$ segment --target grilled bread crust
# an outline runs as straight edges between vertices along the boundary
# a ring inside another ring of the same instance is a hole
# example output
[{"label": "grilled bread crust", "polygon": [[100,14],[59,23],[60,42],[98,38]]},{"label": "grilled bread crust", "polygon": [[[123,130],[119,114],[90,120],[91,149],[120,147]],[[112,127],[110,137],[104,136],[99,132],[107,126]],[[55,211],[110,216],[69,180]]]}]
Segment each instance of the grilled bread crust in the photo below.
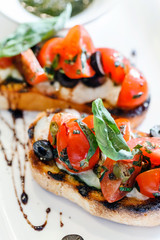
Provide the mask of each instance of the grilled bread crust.
[{"label": "grilled bread crust", "polygon": [[[109,203],[105,200],[101,191],[94,188],[88,186],[83,182],[76,176],[71,175],[64,171],[58,168],[54,161],[48,165],[39,160],[34,153],[33,148],[34,138],[34,134],[33,134],[29,141],[29,147],[28,156],[30,164],[32,174],[35,180],[45,189],[57,195],[64,197],[77,204],[84,209],[93,215],[99,217],[107,219],[112,221],[129,225],[142,226],[155,226],[160,224],[160,199],[153,199],[141,200],[134,198],[130,198],[126,197],[119,201],[113,203]],[[47,114],[42,112],[30,127],[34,132],[34,127],[39,119]],[[142,134],[143,136],[146,134]]]},{"label": "grilled bread crust", "polygon": [[[77,110],[81,112],[91,113],[91,103],[81,104],[74,103],[72,102],[68,102],[59,98],[57,95],[53,96],[49,96],[45,95],[40,92],[33,86],[34,87],[29,87],[24,83],[11,83],[7,84],[1,84],[0,87],[0,109],[11,109],[15,110],[15,109],[35,111],[43,111],[47,109],[51,108],[56,110],[58,108],[62,110],[68,108],[72,108]],[[141,124],[141,123],[144,119],[148,109],[149,103],[149,98],[145,103],[132,110],[125,111],[118,109],[114,108],[110,105],[109,105],[107,101],[103,101],[104,105],[110,112],[115,119],[121,117],[129,119],[131,123],[131,127],[134,128]]]}]

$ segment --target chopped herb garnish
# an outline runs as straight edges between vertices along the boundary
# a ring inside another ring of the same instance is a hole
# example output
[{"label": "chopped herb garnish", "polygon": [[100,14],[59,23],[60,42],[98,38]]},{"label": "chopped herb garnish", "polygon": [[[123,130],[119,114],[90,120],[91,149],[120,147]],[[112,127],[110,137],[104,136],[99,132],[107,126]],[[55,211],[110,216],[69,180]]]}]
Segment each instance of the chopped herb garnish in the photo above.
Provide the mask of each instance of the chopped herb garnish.
[{"label": "chopped herb garnish", "polygon": [[80,131],[78,130],[73,130],[73,134],[80,134]]},{"label": "chopped herb garnish", "polygon": [[104,165],[103,167],[102,165],[101,170],[103,170],[100,174],[99,178],[100,182],[102,181],[105,175],[105,174],[108,170]]},{"label": "chopped herb garnish", "polygon": [[60,153],[60,157],[59,155],[60,160],[66,164],[70,170],[72,170],[76,172],[78,172],[78,170],[74,169],[69,160],[67,152],[67,148],[63,149]]},{"label": "chopped herb garnish", "polygon": [[143,92],[139,92],[139,93],[135,95],[134,94],[132,98],[135,99],[140,98],[143,94]]},{"label": "chopped herb garnish", "polygon": [[141,154],[138,161],[133,161],[133,165],[136,166],[137,166],[141,167],[142,161]]},{"label": "chopped herb garnish", "polygon": [[152,194],[154,195],[152,196],[159,197],[160,197],[160,192],[156,192]]},{"label": "chopped herb garnish", "polygon": [[59,72],[63,74],[65,74],[64,70],[62,69],[60,69]]},{"label": "chopped herb garnish", "polygon": [[79,69],[77,69],[76,74],[80,75],[81,74],[81,70]]},{"label": "chopped herb garnish", "polygon": [[119,190],[122,191],[128,192],[132,191],[133,188],[127,187],[119,187]]},{"label": "chopped herb garnish", "polygon": [[64,60],[65,63],[71,65],[72,65],[76,62],[78,55],[75,55],[72,59],[68,59]]},{"label": "chopped herb garnish", "polygon": [[129,168],[130,175],[131,174],[136,170],[134,169],[136,168],[133,167]]},{"label": "chopped herb garnish", "polygon": [[52,67],[54,70],[58,67],[60,56],[61,55],[57,54],[56,55],[54,58],[53,62],[52,63]]}]

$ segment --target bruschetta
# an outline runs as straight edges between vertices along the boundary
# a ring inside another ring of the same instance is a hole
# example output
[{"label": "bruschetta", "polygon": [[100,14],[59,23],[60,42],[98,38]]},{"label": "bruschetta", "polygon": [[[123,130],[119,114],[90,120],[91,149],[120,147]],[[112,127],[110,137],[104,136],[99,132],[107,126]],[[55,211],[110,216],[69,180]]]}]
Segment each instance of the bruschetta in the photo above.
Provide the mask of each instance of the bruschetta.
[{"label": "bruschetta", "polygon": [[11,58],[0,58],[0,94],[1,108],[5,109],[12,108],[10,109],[35,110],[45,110],[48,108],[60,109],[73,108],[85,112],[91,112],[91,108],[92,102],[97,98],[102,98],[105,106],[114,118],[123,117],[128,118],[131,122],[132,127],[138,126],[144,118],[148,108],[150,100],[147,81],[141,72],[131,65],[128,59],[124,57],[121,53],[113,49],[107,48],[96,48],[90,36],[83,26],[77,25],[70,29],[68,33],[64,38],[56,37],[49,40],[23,52],[18,55]]},{"label": "bruschetta", "polygon": [[29,137],[29,149],[28,156],[33,177],[43,188],[57,195],[67,198],[80,206],[93,215],[107,219],[116,222],[130,225],[143,226],[155,226],[160,224],[160,203],[159,199],[160,195],[159,185],[160,179],[160,139],[158,130],[154,129],[149,134],[131,130],[130,123],[127,119],[118,119],[114,121],[110,114],[104,107],[101,100],[97,99],[93,103],[92,109],[94,114],[86,116],[74,110],[67,109],[62,112],[49,111],[39,114],[37,118],[30,126],[28,131]]}]

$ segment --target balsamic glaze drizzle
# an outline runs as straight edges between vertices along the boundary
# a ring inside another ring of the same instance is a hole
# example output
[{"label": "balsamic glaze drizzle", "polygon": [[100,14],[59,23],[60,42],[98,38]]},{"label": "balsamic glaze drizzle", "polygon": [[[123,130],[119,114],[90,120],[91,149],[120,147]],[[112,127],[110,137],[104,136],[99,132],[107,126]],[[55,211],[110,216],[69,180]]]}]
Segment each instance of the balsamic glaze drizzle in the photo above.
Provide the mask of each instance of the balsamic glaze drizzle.
[{"label": "balsamic glaze drizzle", "polygon": [[[26,221],[34,230],[38,231],[42,231],[45,227],[47,225],[48,215],[52,209],[48,208],[46,210],[46,218],[43,224],[39,226],[34,226],[28,218],[23,209],[22,204],[26,205],[28,202],[28,195],[25,190],[25,181],[26,171],[27,155],[27,143],[23,143],[17,136],[16,127],[16,119],[21,118],[23,123],[23,129],[25,134],[26,132],[26,126],[23,114],[23,112],[18,110],[14,111],[10,111],[12,116],[13,126],[13,128],[0,114],[0,120],[12,131],[13,135],[13,140],[14,144],[11,145],[11,150],[12,154],[11,155],[11,159],[8,159],[6,150],[1,140],[1,131],[0,134],[0,148],[2,151],[2,153],[7,164],[7,166],[11,166],[12,181],[14,189],[15,194],[19,208],[22,213],[23,216]],[[13,162],[14,160],[15,162],[15,156],[17,155],[18,166],[19,170],[19,177],[21,185],[22,192],[20,197],[18,196],[17,187],[15,181]],[[20,145],[24,150],[24,164],[22,165],[18,149],[18,145]],[[24,139],[27,139],[26,135]]]}]

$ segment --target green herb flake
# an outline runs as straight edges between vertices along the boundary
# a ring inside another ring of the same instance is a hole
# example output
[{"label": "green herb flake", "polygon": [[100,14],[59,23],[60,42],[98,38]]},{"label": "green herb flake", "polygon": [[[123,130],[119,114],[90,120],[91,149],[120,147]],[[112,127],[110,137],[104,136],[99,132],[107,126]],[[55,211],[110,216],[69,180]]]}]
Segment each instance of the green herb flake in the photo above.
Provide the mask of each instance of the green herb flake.
[{"label": "green herb flake", "polygon": [[102,181],[105,175],[105,173],[109,170],[104,166],[101,167],[102,172],[101,170],[99,177],[100,183]]},{"label": "green herb flake", "polygon": [[73,130],[73,134],[80,134],[80,131],[78,130]]},{"label": "green herb flake", "polygon": [[129,169],[129,173],[131,174],[136,170],[134,169],[136,168],[132,167],[130,168]]},{"label": "green herb flake", "polygon": [[81,70],[79,69],[77,69],[76,72],[76,74],[80,75],[81,74]]},{"label": "green herb flake", "polygon": [[138,161],[133,161],[133,165],[136,166],[137,166],[141,167],[142,161],[141,156],[140,156]]},{"label": "green herb flake", "polygon": [[68,59],[64,60],[65,63],[71,65],[72,65],[76,62],[78,55],[75,55],[72,59]]},{"label": "green herb flake", "polygon": [[66,164],[70,170],[72,170],[76,172],[77,172],[79,171],[74,168],[73,167],[70,162],[68,156],[67,152],[67,148],[66,148],[64,149],[60,152],[60,157],[59,155],[60,160]]},{"label": "green herb flake", "polygon": [[128,192],[132,191],[133,188],[127,187],[119,187],[120,192],[121,191]]},{"label": "green herb flake", "polygon": [[133,158],[133,156],[130,150],[130,149],[124,139],[114,120],[110,114],[104,106],[102,100],[100,99],[96,99],[92,104],[92,110],[94,117],[94,127],[96,138],[98,145],[103,153],[108,157],[114,160],[134,159]]},{"label": "green herb flake", "polygon": [[58,66],[60,58],[60,55],[59,54],[55,54],[57,55],[55,56],[53,61],[52,64],[52,68],[55,70]]},{"label": "green herb flake", "polygon": [[156,197],[160,197],[160,192],[157,192],[153,193],[153,196]]},{"label": "green herb flake", "polygon": [[126,125],[121,125],[120,127],[120,131],[122,135],[125,135],[126,127]]},{"label": "green herb flake", "polygon": [[143,94],[143,92],[139,92],[139,93],[135,95],[134,94],[132,98],[135,99],[140,98]]},{"label": "green herb flake", "polygon": [[72,8],[71,3],[67,4],[66,8],[59,16],[50,18],[40,19],[39,21],[30,23],[25,23],[20,25],[15,32],[10,35],[5,39],[0,42],[0,57],[10,57],[15,56],[28,49],[36,45],[36,44],[49,38],[56,34],[59,30],[63,28],[66,22],[69,18],[71,14]]},{"label": "green herb flake", "polygon": [[65,74],[64,70],[62,69],[60,69],[59,72],[63,74]]}]

